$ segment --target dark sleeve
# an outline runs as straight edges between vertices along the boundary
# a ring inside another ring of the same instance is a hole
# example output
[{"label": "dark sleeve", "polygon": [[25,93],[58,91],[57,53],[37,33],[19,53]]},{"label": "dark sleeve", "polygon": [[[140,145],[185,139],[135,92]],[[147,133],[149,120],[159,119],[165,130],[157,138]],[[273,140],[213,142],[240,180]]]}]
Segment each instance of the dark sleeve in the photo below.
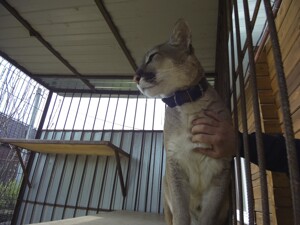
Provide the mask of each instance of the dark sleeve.
[{"label": "dark sleeve", "polygon": [[[272,135],[264,134],[263,132],[262,136],[263,140],[265,157],[266,165],[266,169],[269,170],[276,172],[281,172],[288,173],[289,171],[288,166],[286,149],[285,142],[285,138],[281,135]],[[258,159],[256,145],[256,138],[255,133],[252,133],[248,135],[249,141],[249,151],[250,161],[258,165]],[[300,140],[296,139],[295,141],[298,160],[298,164],[300,160]],[[243,144],[240,150],[241,156],[245,155],[244,154],[243,147]],[[243,142],[242,139],[242,134],[239,135],[241,143]]]}]

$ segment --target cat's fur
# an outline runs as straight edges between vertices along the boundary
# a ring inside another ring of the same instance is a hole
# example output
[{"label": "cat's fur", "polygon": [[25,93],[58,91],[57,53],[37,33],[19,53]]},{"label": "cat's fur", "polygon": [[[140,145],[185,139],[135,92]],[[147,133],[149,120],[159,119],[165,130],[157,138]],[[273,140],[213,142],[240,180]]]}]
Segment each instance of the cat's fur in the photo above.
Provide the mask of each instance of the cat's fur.
[{"label": "cat's fur", "polygon": [[[214,159],[194,151],[195,144],[191,142],[191,130],[192,122],[195,118],[203,116],[203,110],[207,109],[217,111],[224,119],[231,120],[230,115],[222,101],[214,89],[210,85],[205,92],[204,96],[196,100],[173,108],[167,107],[166,109],[164,129],[164,141],[166,152],[166,173],[164,179],[164,203],[165,217],[168,225],[219,225],[224,224],[228,215],[228,189],[230,177],[230,158]],[[184,90],[192,86],[197,85],[204,76],[204,70],[194,54],[191,44],[191,33],[189,28],[185,21],[181,19],[176,23],[172,34],[169,41],[153,48],[145,55],[143,63],[138,69],[137,74],[134,78],[140,91],[147,96],[164,98],[173,95],[175,91]]]}]

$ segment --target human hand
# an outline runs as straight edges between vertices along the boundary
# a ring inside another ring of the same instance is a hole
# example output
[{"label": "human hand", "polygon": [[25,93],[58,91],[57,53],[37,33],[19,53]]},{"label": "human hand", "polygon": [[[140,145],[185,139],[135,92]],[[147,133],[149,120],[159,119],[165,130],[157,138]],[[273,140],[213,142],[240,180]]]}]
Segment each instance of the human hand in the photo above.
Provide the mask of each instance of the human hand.
[{"label": "human hand", "polygon": [[207,116],[199,118],[192,121],[192,143],[204,143],[212,145],[212,148],[204,148],[198,147],[193,150],[214,158],[219,158],[233,156],[236,154],[236,134],[232,125],[229,121],[225,120],[219,115],[213,111],[204,111],[204,115]]}]

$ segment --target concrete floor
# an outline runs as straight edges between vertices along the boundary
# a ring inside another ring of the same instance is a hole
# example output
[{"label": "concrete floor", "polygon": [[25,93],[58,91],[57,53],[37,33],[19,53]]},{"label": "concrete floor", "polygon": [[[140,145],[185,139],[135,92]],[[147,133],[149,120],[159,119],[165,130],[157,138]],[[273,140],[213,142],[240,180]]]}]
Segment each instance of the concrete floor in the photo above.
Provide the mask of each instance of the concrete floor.
[{"label": "concrete floor", "polygon": [[100,213],[96,215],[79,217],[78,218],[66,219],[57,221],[38,223],[40,225],[75,225],[79,224],[84,225],[154,225],[152,224],[159,225],[165,225],[163,215],[151,213],[132,212],[124,211],[116,211],[114,212],[108,212]]}]

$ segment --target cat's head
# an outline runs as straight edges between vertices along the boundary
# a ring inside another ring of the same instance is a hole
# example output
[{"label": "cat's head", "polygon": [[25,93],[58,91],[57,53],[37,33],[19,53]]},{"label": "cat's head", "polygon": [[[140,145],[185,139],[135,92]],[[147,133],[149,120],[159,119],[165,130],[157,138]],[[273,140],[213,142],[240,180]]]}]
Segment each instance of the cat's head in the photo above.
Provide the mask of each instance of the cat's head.
[{"label": "cat's head", "polygon": [[204,73],[199,61],[194,54],[193,48],[191,44],[191,32],[189,27],[183,19],[178,20],[168,41],[162,44],[156,46],[147,52],[143,59],[143,61],[136,72],[134,80],[137,84],[138,89],[145,95],[149,97],[159,97],[163,98],[171,95],[176,91],[185,89],[191,86],[196,85],[203,76]]}]

